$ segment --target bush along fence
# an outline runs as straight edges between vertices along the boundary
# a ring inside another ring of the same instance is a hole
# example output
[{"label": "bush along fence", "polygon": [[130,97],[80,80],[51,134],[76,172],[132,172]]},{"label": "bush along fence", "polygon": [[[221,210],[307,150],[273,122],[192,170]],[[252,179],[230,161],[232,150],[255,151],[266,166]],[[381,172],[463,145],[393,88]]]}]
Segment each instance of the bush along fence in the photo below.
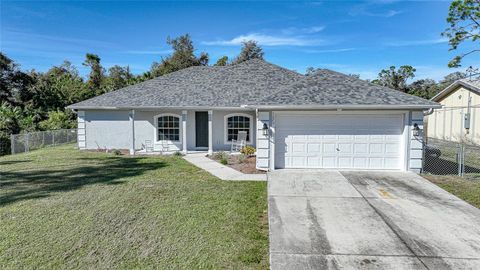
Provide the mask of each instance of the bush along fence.
[{"label": "bush along fence", "polygon": [[33,132],[18,134],[12,134],[10,138],[10,150],[11,154],[16,154],[26,152],[45,147],[77,142],[77,129],[60,129],[58,130],[53,130],[45,131]]},{"label": "bush along fence", "polygon": [[480,180],[480,146],[431,138],[427,138],[424,148],[424,156],[423,173],[438,175],[455,175],[472,179]]}]

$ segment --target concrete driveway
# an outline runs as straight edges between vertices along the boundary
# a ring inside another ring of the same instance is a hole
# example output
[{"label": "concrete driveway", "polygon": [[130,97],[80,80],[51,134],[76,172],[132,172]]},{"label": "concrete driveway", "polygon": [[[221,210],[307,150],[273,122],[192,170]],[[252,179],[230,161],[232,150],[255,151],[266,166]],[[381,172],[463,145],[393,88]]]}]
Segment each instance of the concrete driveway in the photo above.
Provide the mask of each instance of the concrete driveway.
[{"label": "concrete driveway", "polygon": [[356,172],[278,170],[269,174],[268,185],[270,240],[270,259],[271,269],[480,269],[480,210],[470,205],[415,174],[402,172]]}]

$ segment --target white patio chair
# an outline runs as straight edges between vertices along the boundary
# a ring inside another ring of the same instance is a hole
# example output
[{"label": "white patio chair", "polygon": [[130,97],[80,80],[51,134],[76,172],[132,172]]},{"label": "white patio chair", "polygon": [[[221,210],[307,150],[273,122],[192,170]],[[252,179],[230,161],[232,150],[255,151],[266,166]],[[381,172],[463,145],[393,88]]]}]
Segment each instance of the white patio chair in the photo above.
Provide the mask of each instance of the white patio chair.
[{"label": "white patio chair", "polygon": [[145,152],[152,152],[154,151],[154,147],[152,141],[150,140],[146,140],[145,143]]},{"label": "white patio chair", "polygon": [[241,149],[245,146],[246,146],[247,136],[247,132],[245,131],[239,131],[237,137],[237,139],[232,139],[231,146],[231,152],[240,152]]},{"label": "white patio chair", "polygon": [[170,145],[169,145],[168,141],[164,140],[160,141],[159,141],[158,145],[159,149],[159,151],[163,154],[167,152],[169,152],[170,148],[169,150]]}]

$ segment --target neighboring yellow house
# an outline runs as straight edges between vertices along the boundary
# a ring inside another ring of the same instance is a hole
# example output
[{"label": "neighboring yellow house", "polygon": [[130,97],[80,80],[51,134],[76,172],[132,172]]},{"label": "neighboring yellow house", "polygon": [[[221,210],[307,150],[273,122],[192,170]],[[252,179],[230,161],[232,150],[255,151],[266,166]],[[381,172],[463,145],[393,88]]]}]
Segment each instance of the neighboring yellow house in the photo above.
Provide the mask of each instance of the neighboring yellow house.
[{"label": "neighboring yellow house", "polygon": [[[426,117],[427,125],[427,136],[431,138],[443,139],[448,141],[461,142],[480,145],[480,79],[463,79],[455,82],[439,93],[431,99],[441,104],[443,108],[434,110],[433,114]],[[470,113],[470,121],[464,120]]]}]

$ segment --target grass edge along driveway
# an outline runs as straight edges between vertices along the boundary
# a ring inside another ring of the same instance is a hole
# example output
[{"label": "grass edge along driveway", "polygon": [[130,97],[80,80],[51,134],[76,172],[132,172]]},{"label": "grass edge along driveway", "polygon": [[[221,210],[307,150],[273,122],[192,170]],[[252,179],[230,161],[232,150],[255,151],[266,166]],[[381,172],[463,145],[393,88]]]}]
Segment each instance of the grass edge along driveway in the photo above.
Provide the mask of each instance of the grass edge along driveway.
[{"label": "grass edge along driveway", "polygon": [[199,268],[268,269],[268,226],[266,222],[266,182],[228,182],[220,180],[178,157],[132,157],[75,150],[73,144],[43,149],[24,154],[0,157],[0,269],[36,268],[54,269],[75,268],[141,268],[186,269]]}]

